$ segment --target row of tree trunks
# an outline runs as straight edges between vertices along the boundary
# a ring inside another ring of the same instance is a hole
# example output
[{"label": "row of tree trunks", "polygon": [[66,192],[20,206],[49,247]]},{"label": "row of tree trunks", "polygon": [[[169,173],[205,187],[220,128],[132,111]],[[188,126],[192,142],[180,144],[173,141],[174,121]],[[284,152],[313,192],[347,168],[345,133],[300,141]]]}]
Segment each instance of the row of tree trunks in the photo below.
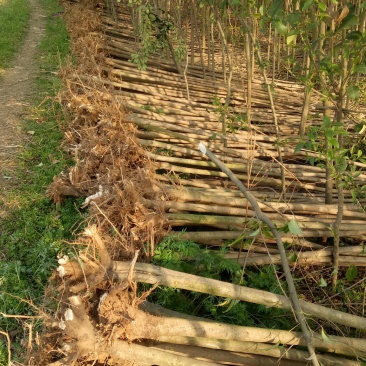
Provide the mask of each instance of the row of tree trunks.
[{"label": "row of tree trunks", "polygon": [[[214,79],[209,77],[203,78],[198,76],[199,66],[189,68],[188,79],[190,99],[186,99],[184,80],[165,62],[160,59],[152,59],[147,70],[137,70],[136,66],[128,62],[134,49],[134,38],[131,26],[118,27],[115,22],[105,17],[105,31],[107,35],[107,56],[104,72],[107,77],[94,78],[93,82],[104,85],[113,90],[116,98],[124,108],[134,113],[124,120],[138,126],[137,136],[139,143],[144,147],[146,157],[153,161],[157,172],[156,179],[164,183],[163,189],[169,192],[161,207],[165,210],[169,225],[174,228],[185,228],[201,226],[224,230],[243,230],[247,227],[243,220],[253,218],[254,214],[243,198],[238,205],[232,198],[224,204],[217,204],[216,200],[224,192],[220,185],[235,195],[237,191],[222,173],[198,151],[198,141],[205,141],[213,152],[243,181],[248,183],[248,189],[259,192],[254,194],[273,220],[281,227],[292,218],[297,221],[301,229],[303,238],[332,237],[329,227],[336,215],[336,205],[317,212],[324,195],[326,183],[324,169],[304,164],[305,156],[312,156],[311,152],[300,151],[294,154],[294,148],[299,140],[288,126],[294,126],[301,119],[301,101],[303,90],[295,84],[278,81],[275,98],[276,107],[280,117],[281,137],[286,139],[286,147],[281,147],[284,161],[285,191],[288,198],[284,201],[282,195],[281,165],[277,160],[276,138],[272,132],[271,109],[259,77],[253,81],[252,104],[251,108],[252,122],[250,131],[233,117],[231,133],[221,134],[219,108],[213,104],[214,98],[225,98],[227,86],[219,72]],[[350,206],[350,213],[346,210],[341,228],[341,235],[361,240],[365,237],[362,227],[366,214]],[[235,117],[241,111],[245,112],[245,98],[242,88],[233,82],[230,112]],[[177,183],[189,190],[195,187],[215,187],[216,191],[205,191],[212,200],[203,205],[198,196],[206,193],[202,190],[197,192],[195,200],[186,200],[177,187]],[[358,184],[366,181],[366,174],[361,174],[357,179]],[[159,203],[144,201],[146,207],[153,208]],[[345,202],[352,203],[352,198],[346,193]],[[124,22],[128,21],[128,13],[123,13]],[[337,198],[337,189],[333,188],[333,197]],[[84,79],[79,74],[75,79]],[[257,118],[259,125],[254,124]]]},{"label": "row of tree trunks", "polygon": [[[57,291],[76,293],[87,288],[89,292],[107,279],[116,284],[99,299],[97,310],[98,315],[94,314],[92,320],[87,314],[82,299],[78,296],[71,296],[62,307],[64,312],[63,323],[59,325],[65,329],[64,341],[68,343],[76,341],[75,346],[67,348],[90,360],[97,356],[100,361],[109,357],[115,361],[130,360],[143,365],[153,363],[150,359],[142,359],[145,352],[151,352],[159,360],[158,365],[180,364],[185,365],[190,362],[199,365],[230,363],[241,365],[259,365],[264,362],[268,365],[298,365],[306,364],[306,353],[300,348],[306,344],[301,333],[274,329],[263,329],[219,323],[167,310],[159,306],[144,302],[136,296],[136,282],[146,283],[156,286],[171,286],[175,288],[198,292],[275,307],[291,309],[291,303],[287,297],[267,292],[179,272],[144,263],[137,263],[137,252],[132,262],[111,261],[105,244],[95,227],[89,227],[85,233],[90,237],[99,253],[100,263],[91,260],[87,253],[81,253],[78,261],[66,261],[57,269],[63,279]],[[366,341],[361,339],[314,334],[314,344],[323,365],[361,365],[358,361],[343,357],[364,357],[366,353]],[[302,301],[301,308],[309,316],[360,329],[366,329],[366,319]],[[103,330],[113,330],[104,344],[97,335]],[[95,324],[95,319],[99,319],[100,325]],[[281,347],[273,346],[280,343]],[[53,363],[54,366],[62,363]]]}]

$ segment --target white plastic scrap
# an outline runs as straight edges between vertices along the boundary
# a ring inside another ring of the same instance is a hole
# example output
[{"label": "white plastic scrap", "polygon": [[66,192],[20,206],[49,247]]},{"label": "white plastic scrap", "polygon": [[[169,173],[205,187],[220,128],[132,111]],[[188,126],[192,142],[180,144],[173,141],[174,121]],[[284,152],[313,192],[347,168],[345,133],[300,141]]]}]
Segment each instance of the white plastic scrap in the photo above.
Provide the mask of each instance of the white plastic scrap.
[{"label": "white plastic scrap", "polygon": [[98,307],[98,313],[100,309],[100,307],[107,296],[109,294],[106,292],[104,293],[102,293],[104,294],[100,297]]},{"label": "white plastic scrap", "polygon": [[66,326],[65,322],[62,320],[59,322],[59,327],[61,330],[65,330]]},{"label": "white plastic scrap", "polygon": [[63,266],[59,266],[57,269],[57,271],[60,277],[63,278],[65,276],[66,272],[64,267]]},{"label": "white plastic scrap", "polygon": [[65,321],[72,321],[74,319],[74,315],[72,309],[68,308],[65,312]]},{"label": "white plastic scrap", "polygon": [[58,259],[58,263],[61,265],[65,265],[69,260],[69,257],[66,255],[62,256],[64,257]]},{"label": "white plastic scrap", "polygon": [[67,308],[64,315],[65,317],[65,319],[60,321],[58,325],[61,330],[65,330],[66,326],[65,320],[66,321],[72,321],[74,319],[74,315],[72,310],[71,308]]},{"label": "white plastic scrap", "polygon": [[100,190],[96,193],[87,197],[84,202],[81,206],[83,208],[84,208],[90,204],[96,199],[102,197],[104,192],[103,193],[103,188],[100,184],[99,189]]},{"label": "white plastic scrap", "polygon": [[206,154],[207,150],[205,145],[201,142],[199,144],[199,150],[204,154]]},{"label": "white plastic scrap", "polygon": [[66,343],[62,345],[62,350],[67,353],[68,353],[70,352],[72,348],[69,344]]}]

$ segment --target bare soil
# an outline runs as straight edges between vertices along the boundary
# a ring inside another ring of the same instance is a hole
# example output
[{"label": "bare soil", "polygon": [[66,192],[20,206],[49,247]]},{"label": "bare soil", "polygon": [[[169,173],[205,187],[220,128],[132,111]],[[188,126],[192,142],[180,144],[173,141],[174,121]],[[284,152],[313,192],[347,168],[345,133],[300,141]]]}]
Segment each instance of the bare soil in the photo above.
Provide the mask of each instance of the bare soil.
[{"label": "bare soil", "polygon": [[[37,69],[36,52],[44,31],[44,15],[41,7],[37,0],[30,0],[31,15],[29,27],[25,40],[14,61],[13,67],[6,70],[2,74],[0,81],[0,200],[2,200],[5,192],[13,187],[17,184],[15,173],[19,153],[23,147],[31,137],[31,134],[27,135],[24,131],[22,125],[24,116],[29,112]],[[0,217],[4,214],[0,210]]]}]

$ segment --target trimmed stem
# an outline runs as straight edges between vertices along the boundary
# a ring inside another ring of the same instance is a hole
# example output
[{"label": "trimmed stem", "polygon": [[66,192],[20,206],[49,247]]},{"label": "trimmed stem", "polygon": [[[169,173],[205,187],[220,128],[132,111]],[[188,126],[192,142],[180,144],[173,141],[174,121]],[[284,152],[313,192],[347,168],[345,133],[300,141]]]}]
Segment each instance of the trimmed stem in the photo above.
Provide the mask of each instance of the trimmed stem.
[{"label": "trimmed stem", "polygon": [[306,322],[305,317],[300,305],[297,293],[291,273],[284,246],[283,245],[281,237],[273,222],[265,215],[263,213],[259,207],[255,198],[245,187],[237,177],[219,160],[216,157],[210,150],[204,148],[204,152],[230,179],[239,189],[245,196],[252,206],[258,219],[267,225],[270,229],[276,241],[281,258],[282,265],[285,275],[289,291],[289,294],[296,317],[300,324],[307,346],[312,364],[315,366],[320,366],[319,362],[316,355],[314,347],[312,343],[312,336]]}]

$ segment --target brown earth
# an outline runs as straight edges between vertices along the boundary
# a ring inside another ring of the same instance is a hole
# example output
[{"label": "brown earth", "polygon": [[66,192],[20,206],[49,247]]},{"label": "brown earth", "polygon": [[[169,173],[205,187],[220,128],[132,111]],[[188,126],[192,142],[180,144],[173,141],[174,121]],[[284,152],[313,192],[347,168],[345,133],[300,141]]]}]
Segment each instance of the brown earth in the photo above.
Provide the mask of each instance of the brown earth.
[{"label": "brown earth", "polygon": [[[29,27],[25,40],[14,61],[13,67],[5,70],[0,79],[0,201],[4,200],[4,196],[5,192],[15,186],[17,182],[15,171],[17,164],[19,152],[31,137],[31,130],[28,135],[23,129],[23,118],[29,111],[34,90],[33,86],[38,68],[36,58],[36,52],[44,31],[44,20],[45,16],[37,0],[30,0],[31,15]],[[5,214],[0,209],[0,217]]]}]

